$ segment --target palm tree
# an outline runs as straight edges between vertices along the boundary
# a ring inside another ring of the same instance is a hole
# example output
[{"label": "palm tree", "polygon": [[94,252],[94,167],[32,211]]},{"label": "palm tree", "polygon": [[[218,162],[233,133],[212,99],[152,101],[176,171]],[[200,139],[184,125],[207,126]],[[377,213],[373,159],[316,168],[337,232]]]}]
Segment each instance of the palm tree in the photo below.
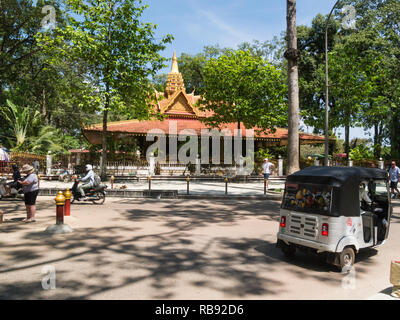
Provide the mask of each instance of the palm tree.
[{"label": "palm tree", "polygon": [[298,61],[300,57],[300,53],[297,47],[297,37],[296,14],[296,0],[287,0],[287,49],[284,56],[288,61],[288,75],[289,97],[289,110],[288,117],[289,121],[288,126],[288,152],[287,171],[287,175],[291,174],[299,170],[299,95],[298,72]]},{"label": "palm tree", "polygon": [[12,149],[17,150],[21,150],[24,146],[24,144],[27,138],[27,131],[30,126],[40,118],[40,112],[36,111],[32,113],[29,108],[20,107],[16,105],[7,99],[8,108],[3,108],[0,110],[5,119],[8,121],[14,136],[8,137],[11,145],[13,146]]}]

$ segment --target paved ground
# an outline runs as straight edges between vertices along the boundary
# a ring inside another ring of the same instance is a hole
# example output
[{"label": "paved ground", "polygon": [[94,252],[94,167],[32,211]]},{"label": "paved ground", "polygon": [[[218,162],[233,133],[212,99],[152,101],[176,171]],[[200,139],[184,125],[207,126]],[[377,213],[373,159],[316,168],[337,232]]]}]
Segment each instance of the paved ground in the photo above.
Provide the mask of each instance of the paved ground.
[{"label": "paved ground", "polygon": [[[191,181],[189,186],[190,190],[190,194],[197,195],[204,195],[208,194],[217,195],[225,195],[225,184],[223,181],[209,182],[201,182]],[[234,195],[248,196],[251,195],[264,195],[264,184],[261,180],[260,182],[242,183],[228,183],[228,195]],[[178,190],[178,194],[186,194],[187,190],[187,181],[159,181],[155,180],[150,183],[153,190]],[[141,182],[121,183],[115,184],[114,188],[118,189],[124,185],[131,190],[148,190],[148,181],[139,181]],[[72,183],[67,183],[56,181],[41,181],[40,187],[45,188],[59,188],[61,191],[72,187]],[[270,188],[279,189],[284,189],[284,183],[277,181],[272,181],[268,184]],[[110,183],[106,183],[110,189],[111,187]]]},{"label": "paved ground", "polygon": [[[74,228],[73,234],[49,236],[43,232],[47,226],[55,222],[54,199],[46,197],[40,197],[37,223],[25,224],[20,221],[24,216],[24,205],[19,201],[0,201],[0,208],[6,211],[6,222],[0,225],[0,299],[39,299],[43,298],[62,299],[275,299],[387,299],[390,288],[389,277],[391,259],[399,259],[400,225],[400,204],[396,204],[390,239],[380,250],[369,250],[359,255],[356,266],[355,283],[316,257],[300,253],[293,261],[287,260],[275,246],[279,203],[265,200],[250,201],[232,200],[203,200],[107,199],[106,205],[79,204],[72,206],[72,216],[66,218],[66,222]],[[56,271],[56,290],[42,290],[43,267],[54,266]]]}]

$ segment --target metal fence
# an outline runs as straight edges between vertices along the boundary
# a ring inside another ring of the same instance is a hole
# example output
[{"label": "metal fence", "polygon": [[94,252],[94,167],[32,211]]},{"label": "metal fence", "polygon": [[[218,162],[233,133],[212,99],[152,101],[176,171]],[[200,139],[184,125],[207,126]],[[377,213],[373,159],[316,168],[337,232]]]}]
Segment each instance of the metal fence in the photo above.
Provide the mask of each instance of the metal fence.
[{"label": "metal fence", "polygon": [[42,155],[33,154],[25,153],[16,153],[12,152],[10,156],[10,161],[8,162],[4,161],[0,161],[0,173],[3,174],[7,174],[12,173],[12,165],[17,164],[20,169],[23,165],[28,164],[33,166],[33,163],[37,160],[38,164],[39,171],[43,171],[45,169],[46,165],[46,157]]}]

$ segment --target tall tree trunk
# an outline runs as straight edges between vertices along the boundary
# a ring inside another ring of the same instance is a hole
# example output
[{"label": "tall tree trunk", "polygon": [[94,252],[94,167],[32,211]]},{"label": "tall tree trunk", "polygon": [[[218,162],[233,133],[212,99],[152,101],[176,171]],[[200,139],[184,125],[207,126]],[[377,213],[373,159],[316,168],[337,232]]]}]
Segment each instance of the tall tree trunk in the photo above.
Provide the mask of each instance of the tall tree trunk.
[{"label": "tall tree trunk", "polygon": [[382,120],[380,124],[379,123],[378,138],[378,157],[376,158],[380,158],[382,155],[382,150],[383,136],[384,124],[383,126]]},{"label": "tall tree trunk", "polygon": [[101,159],[100,176],[102,181],[105,181],[107,178],[107,128],[108,108],[108,101],[106,102],[107,106],[103,113],[103,120],[102,141],[102,148]]},{"label": "tall tree trunk", "polygon": [[396,111],[398,110],[395,110],[391,112],[393,112],[391,128],[391,155],[392,159],[396,159],[396,160],[400,159],[400,118]]},{"label": "tall tree trunk", "polygon": [[382,149],[382,144],[383,136],[382,138],[383,132],[383,126],[381,123],[377,122],[374,125],[374,156],[377,160],[378,159],[381,157]]},{"label": "tall tree trunk", "polygon": [[[110,105],[110,84],[108,78],[110,69],[108,65],[105,67],[106,73],[106,77],[105,81],[106,87],[106,96],[105,109],[103,112],[103,119],[102,142],[101,165],[100,172],[100,177],[102,181],[107,181],[107,129],[108,113]],[[111,44],[111,25],[109,22],[108,28],[108,32],[107,43],[110,48]],[[110,0],[109,5],[110,10],[114,6],[114,2]]]},{"label": "tall tree trunk", "polygon": [[47,119],[48,121],[47,116],[46,99],[46,93],[45,88],[43,88],[42,92],[42,96],[41,113],[42,120],[46,125],[48,124]]},{"label": "tall tree trunk", "polygon": [[287,49],[285,53],[285,57],[288,61],[288,75],[289,97],[288,128],[287,175],[294,173],[300,169],[299,164],[299,95],[298,72],[298,61],[300,57],[300,53],[297,49],[297,37],[296,14],[296,0],[287,0]]},{"label": "tall tree trunk", "polygon": [[349,160],[350,146],[350,127],[347,123],[345,126],[345,148],[346,158],[347,162]]}]

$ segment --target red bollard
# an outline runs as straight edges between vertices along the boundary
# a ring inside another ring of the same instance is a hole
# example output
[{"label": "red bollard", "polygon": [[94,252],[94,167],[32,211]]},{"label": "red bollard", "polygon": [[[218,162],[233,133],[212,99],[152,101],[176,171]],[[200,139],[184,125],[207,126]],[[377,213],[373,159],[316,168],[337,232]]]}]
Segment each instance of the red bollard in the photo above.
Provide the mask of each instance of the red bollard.
[{"label": "red bollard", "polygon": [[64,214],[65,198],[62,192],[63,191],[59,191],[57,197],[55,198],[56,206],[56,223],[57,225],[64,224]]},{"label": "red bollard", "polygon": [[71,203],[70,201],[72,194],[68,188],[67,188],[64,194],[65,198],[64,217],[65,216],[70,216],[70,209]]}]

